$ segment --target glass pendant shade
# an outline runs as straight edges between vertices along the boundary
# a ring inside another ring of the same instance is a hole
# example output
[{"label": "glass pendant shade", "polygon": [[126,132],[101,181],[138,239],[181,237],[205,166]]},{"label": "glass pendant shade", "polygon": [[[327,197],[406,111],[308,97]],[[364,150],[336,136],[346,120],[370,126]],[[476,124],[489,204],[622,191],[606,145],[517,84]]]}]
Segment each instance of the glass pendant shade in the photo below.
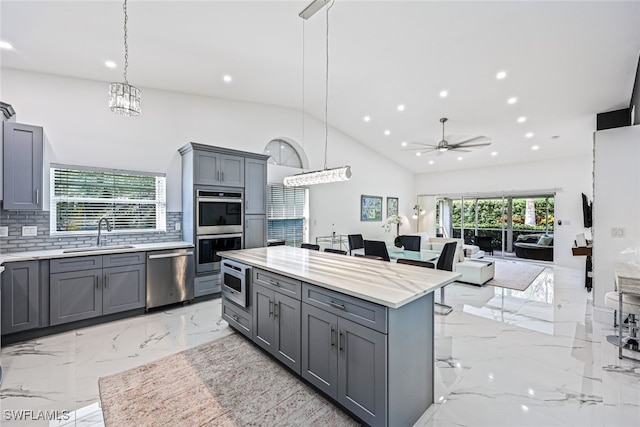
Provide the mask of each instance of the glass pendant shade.
[{"label": "glass pendant shade", "polygon": [[351,173],[350,166],[340,167],[318,171],[308,172],[286,177],[284,179],[284,185],[290,187],[304,186],[311,185],[344,181],[350,180],[352,175]]},{"label": "glass pendant shade", "polygon": [[139,116],[141,112],[141,93],[139,89],[126,83],[113,82],[109,86],[109,106],[111,111],[122,116]]}]

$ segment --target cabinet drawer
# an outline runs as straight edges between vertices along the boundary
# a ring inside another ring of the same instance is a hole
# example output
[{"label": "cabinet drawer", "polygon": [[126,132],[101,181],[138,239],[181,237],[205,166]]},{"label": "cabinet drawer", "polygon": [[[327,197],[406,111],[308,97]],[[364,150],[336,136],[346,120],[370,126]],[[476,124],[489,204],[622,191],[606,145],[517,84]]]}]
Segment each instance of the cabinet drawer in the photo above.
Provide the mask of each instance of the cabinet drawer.
[{"label": "cabinet drawer", "polygon": [[50,273],[57,273],[73,271],[77,271],[102,268],[102,255],[97,255],[95,256],[90,256],[66,258],[54,259],[50,260]]},{"label": "cabinet drawer", "polygon": [[222,301],[222,318],[237,330],[249,338],[252,338],[252,317],[239,307],[228,301],[223,296]]},{"label": "cabinet drawer", "polygon": [[112,267],[130,265],[142,264],[146,261],[145,257],[146,253],[144,252],[138,252],[134,253],[123,253],[115,254],[103,255],[103,267]]},{"label": "cabinet drawer", "polygon": [[327,289],[322,288],[308,283],[302,283],[303,293],[302,300],[307,303],[330,312],[359,324],[383,333],[387,333],[387,308],[383,306]]},{"label": "cabinet drawer", "polygon": [[301,292],[302,284],[300,281],[279,275],[278,274],[254,268],[253,271],[253,283],[256,283],[275,291],[299,300],[301,299]]},{"label": "cabinet drawer", "polygon": [[221,280],[220,275],[212,275],[197,277],[194,278],[194,297],[198,297],[211,294],[219,293],[221,290]]}]

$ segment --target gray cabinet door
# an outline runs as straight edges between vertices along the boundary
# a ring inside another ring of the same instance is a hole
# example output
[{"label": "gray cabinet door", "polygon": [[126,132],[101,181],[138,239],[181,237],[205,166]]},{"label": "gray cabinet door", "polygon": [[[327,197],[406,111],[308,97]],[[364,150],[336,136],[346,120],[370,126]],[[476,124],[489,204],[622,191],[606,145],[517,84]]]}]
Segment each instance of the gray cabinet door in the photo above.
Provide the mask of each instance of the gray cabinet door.
[{"label": "gray cabinet door", "polygon": [[22,331],[39,327],[39,276],[38,261],[24,261],[5,264],[5,270],[0,276],[2,288],[1,306],[1,333],[5,334]]},{"label": "gray cabinet door", "polygon": [[260,214],[266,214],[267,165],[266,161],[247,158],[245,161],[245,185],[244,200],[245,214],[251,215]]},{"label": "gray cabinet door", "polygon": [[253,302],[254,306],[253,317],[253,341],[258,345],[273,354],[273,350],[275,341],[275,324],[273,315],[274,305],[274,292],[260,285],[253,284]]},{"label": "gray cabinet door", "polygon": [[266,246],[266,215],[245,215],[244,234],[244,247],[247,249]]},{"label": "gray cabinet door", "polygon": [[120,267],[111,267],[103,269],[103,301],[102,314],[105,315],[145,307],[146,301],[146,282],[145,277],[146,269],[144,264],[133,265]]},{"label": "gray cabinet door", "polygon": [[280,294],[276,292],[274,295],[274,319],[276,327],[275,344],[273,349],[273,353],[275,357],[295,372],[300,374],[301,330],[301,302],[285,295]]},{"label": "gray cabinet door", "polygon": [[32,126],[17,123],[3,122],[3,210],[42,210],[43,200],[43,127]]},{"label": "gray cabinet door", "polygon": [[55,325],[96,317],[101,315],[103,310],[102,303],[102,269],[50,274],[50,325]]},{"label": "gray cabinet door", "polygon": [[337,316],[303,302],[302,307],[302,335],[301,376],[325,393],[333,398],[337,397],[337,362],[338,350],[337,341],[338,335]]},{"label": "gray cabinet door", "polygon": [[219,185],[221,182],[221,163],[220,165],[221,158],[220,154],[213,153],[205,151],[194,151],[194,184],[215,185]]},{"label": "gray cabinet door", "polygon": [[220,155],[221,175],[221,181],[222,185],[227,186],[244,187],[244,174],[245,158],[238,156]]},{"label": "gray cabinet door", "polygon": [[338,401],[369,425],[374,426],[381,426],[386,425],[387,380],[386,347],[386,335],[345,319],[339,317],[338,322]]}]

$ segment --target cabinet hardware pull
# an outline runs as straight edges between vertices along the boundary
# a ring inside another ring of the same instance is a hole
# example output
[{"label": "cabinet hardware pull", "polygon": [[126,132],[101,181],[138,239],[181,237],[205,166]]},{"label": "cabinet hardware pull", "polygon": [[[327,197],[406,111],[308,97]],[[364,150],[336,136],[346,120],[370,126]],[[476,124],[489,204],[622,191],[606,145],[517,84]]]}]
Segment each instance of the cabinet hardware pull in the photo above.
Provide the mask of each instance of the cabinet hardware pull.
[{"label": "cabinet hardware pull", "polygon": [[273,314],[273,302],[270,298],[269,300],[269,316],[270,318]]},{"label": "cabinet hardware pull", "polygon": [[234,316],[231,316],[233,320],[236,320],[234,321],[239,322],[239,317],[236,315],[232,315]]},{"label": "cabinet hardware pull", "polygon": [[275,286],[280,287],[280,285],[278,281],[274,280],[271,280],[270,278],[269,283]]},{"label": "cabinet hardware pull", "polygon": [[332,325],[331,328],[330,333],[331,347],[334,347],[335,345],[334,336],[335,330]]},{"label": "cabinet hardware pull", "polygon": [[344,347],[344,343],[343,345],[344,339],[344,335],[341,330],[339,333],[339,351],[343,351]]},{"label": "cabinet hardware pull", "polygon": [[104,276],[104,284],[105,288],[108,287],[108,276],[106,273]]},{"label": "cabinet hardware pull", "polygon": [[342,310],[346,310],[346,308],[344,304],[339,304],[332,301],[328,301],[327,303],[332,306],[338,308]]},{"label": "cabinet hardware pull", "polygon": [[39,189],[34,190],[36,191],[36,204],[39,204]]},{"label": "cabinet hardware pull", "polygon": [[224,172],[222,169],[221,173],[222,179],[220,180],[224,181]]},{"label": "cabinet hardware pull", "polygon": [[275,304],[274,305],[274,318],[277,317],[278,317],[279,313],[279,307],[280,303],[279,302]]}]

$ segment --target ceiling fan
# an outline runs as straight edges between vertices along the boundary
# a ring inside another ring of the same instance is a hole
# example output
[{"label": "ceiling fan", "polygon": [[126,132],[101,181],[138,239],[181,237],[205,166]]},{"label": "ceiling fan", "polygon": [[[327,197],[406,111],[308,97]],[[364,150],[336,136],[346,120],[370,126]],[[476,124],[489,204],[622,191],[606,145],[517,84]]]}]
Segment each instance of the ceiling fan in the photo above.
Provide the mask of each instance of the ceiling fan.
[{"label": "ceiling fan", "polygon": [[446,118],[441,118],[440,121],[442,124],[442,138],[436,145],[423,143],[424,142],[412,142],[409,144],[420,146],[417,148],[410,148],[409,150],[419,151],[422,153],[427,153],[436,151],[440,154],[448,151],[465,152],[471,152],[468,149],[476,148],[490,145],[491,143],[488,137],[482,136],[477,136],[462,140],[462,141],[451,143],[445,139],[445,123],[449,120]]}]

